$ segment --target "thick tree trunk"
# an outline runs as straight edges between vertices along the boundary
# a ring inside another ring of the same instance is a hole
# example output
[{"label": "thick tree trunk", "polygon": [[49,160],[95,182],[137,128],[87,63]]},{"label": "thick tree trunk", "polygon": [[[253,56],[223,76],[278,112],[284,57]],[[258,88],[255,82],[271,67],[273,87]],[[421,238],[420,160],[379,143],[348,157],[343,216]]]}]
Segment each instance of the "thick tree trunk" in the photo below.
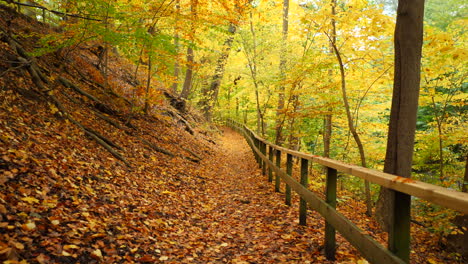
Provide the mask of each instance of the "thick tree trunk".
[{"label": "thick tree trunk", "polygon": [[217,65],[211,83],[209,87],[205,87],[202,92],[203,93],[203,97],[200,103],[203,113],[205,117],[208,121],[211,121],[212,115],[212,110],[218,96],[220,84],[224,74],[224,70],[228,59],[234,38],[234,35],[236,31],[236,27],[234,24],[230,24],[228,31],[229,36],[226,40],[223,45],[224,50],[223,51],[217,62]]},{"label": "thick tree trunk", "polygon": [[[423,36],[423,24],[424,0],[399,0],[394,40],[395,50],[395,74],[387,146],[384,168],[384,172],[408,178],[411,176],[412,162],[420,82],[420,75],[421,55]],[[409,255],[400,252],[409,252],[409,238],[410,218],[409,214],[411,198],[407,196],[381,187],[376,213],[377,219],[389,233],[389,248],[405,261],[409,262]],[[402,230],[401,234],[408,233],[407,241],[400,240],[398,246],[395,241],[395,229]],[[408,217],[395,217],[396,210],[408,212]]]},{"label": "thick tree trunk", "polygon": [[[187,68],[185,74],[185,78],[180,96],[182,99],[187,100],[190,94],[192,86],[193,80],[194,57],[194,53],[193,49],[190,45],[187,49],[187,61],[186,66]],[[195,21],[197,18],[197,12],[198,0],[192,0],[190,1],[191,5],[191,19],[192,17],[191,26],[191,34],[190,39],[192,45],[194,42],[194,37],[196,33],[196,30]]]},{"label": "thick tree trunk", "polygon": [[280,57],[280,64],[279,66],[281,82],[278,93],[278,100],[276,118],[275,144],[282,145],[284,141],[283,133],[283,129],[285,117],[285,114],[283,113],[285,101],[285,86],[284,82],[286,78],[285,73],[286,75],[287,52],[287,48],[288,28],[289,24],[288,20],[289,14],[289,0],[283,0],[283,12],[282,35],[282,39],[283,43],[281,52]]},{"label": "thick tree trunk", "polygon": [[189,47],[187,49],[187,67],[185,75],[185,78],[180,96],[183,99],[187,100],[189,95],[190,95],[193,79],[193,75],[194,55],[193,48]]}]

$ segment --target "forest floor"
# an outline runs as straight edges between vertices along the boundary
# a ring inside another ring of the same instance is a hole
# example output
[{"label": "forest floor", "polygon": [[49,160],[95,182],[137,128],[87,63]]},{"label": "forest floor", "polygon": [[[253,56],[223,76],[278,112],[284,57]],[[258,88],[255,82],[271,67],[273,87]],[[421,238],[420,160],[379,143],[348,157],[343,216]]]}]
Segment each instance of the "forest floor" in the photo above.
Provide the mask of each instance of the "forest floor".
[{"label": "forest floor", "polygon": [[[133,75],[134,69],[116,54],[110,55],[106,85],[94,50],[97,43],[88,43],[58,50],[33,58],[28,56],[37,47],[40,35],[56,32],[52,28],[0,4],[0,59],[0,89],[0,261],[5,264],[102,263],[340,263],[365,263],[354,248],[338,235],[337,261],[326,261],[323,252],[323,220],[317,213],[309,212],[306,227],[298,224],[298,196],[293,194],[293,206],[285,206],[283,193],[275,192],[259,169],[248,146],[241,136],[226,128],[220,128],[202,122],[195,112],[178,112],[162,94],[154,98],[151,114],[145,115],[133,109],[128,99],[141,86]],[[440,236],[413,225],[413,240],[412,263],[457,263],[454,257],[440,246]],[[378,241],[385,244],[385,235],[377,229],[374,220],[364,217],[365,206],[353,197],[339,202],[338,207],[341,212]],[[317,177],[309,187],[320,192]],[[41,75],[40,79],[31,77],[31,73]]]},{"label": "forest floor", "polygon": [[[192,211],[179,227],[186,230],[171,234],[171,238],[175,241],[186,241],[172,250],[171,255],[182,255],[180,263],[327,263],[321,251],[322,244],[320,233],[325,223],[314,214],[309,217],[309,226],[300,226],[298,222],[298,208],[286,206],[280,195],[274,192],[262,175],[246,142],[241,136],[226,127],[215,156],[200,165],[206,169],[203,180],[203,190],[190,198]],[[355,263],[356,258],[350,252],[339,252],[338,258],[342,264],[345,259]]]}]

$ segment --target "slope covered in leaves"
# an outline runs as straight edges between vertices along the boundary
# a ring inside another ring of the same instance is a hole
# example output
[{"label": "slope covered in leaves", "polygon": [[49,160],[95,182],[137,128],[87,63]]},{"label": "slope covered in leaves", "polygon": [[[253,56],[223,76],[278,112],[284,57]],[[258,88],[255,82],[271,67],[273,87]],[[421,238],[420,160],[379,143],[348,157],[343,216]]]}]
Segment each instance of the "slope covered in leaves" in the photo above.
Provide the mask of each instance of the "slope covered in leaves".
[{"label": "slope covered in leaves", "polygon": [[[192,130],[183,118],[162,101],[154,116],[148,117],[129,113],[126,100],[99,84],[102,76],[95,66],[97,60],[88,47],[80,47],[70,51],[65,60],[60,51],[34,59],[23,53],[32,51],[40,34],[51,31],[51,29],[10,9],[0,6],[0,28],[2,28],[0,46],[0,99],[0,234],[0,260],[26,260],[31,263],[90,263],[102,261],[106,263],[143,261],[158,256],[158,242],[168,232],[166,226],[168,216],[180,209],[179,201],[173,190],[183,193],[186,188],[191,189],[198,173],[200,160],[210,157],[213,141],[202,133]],[[110,73],[109,80],[120,86],[130,86],[127,80],[129,67],[115,67],[116,71]],[[38,80],[30,74],[40,72],[44,75]],[[66,80],[74,86],[67,86],[60,80]],[[192,174],[192,179],[183,177]],[[119,64],[117,59],[110,63]]]}]

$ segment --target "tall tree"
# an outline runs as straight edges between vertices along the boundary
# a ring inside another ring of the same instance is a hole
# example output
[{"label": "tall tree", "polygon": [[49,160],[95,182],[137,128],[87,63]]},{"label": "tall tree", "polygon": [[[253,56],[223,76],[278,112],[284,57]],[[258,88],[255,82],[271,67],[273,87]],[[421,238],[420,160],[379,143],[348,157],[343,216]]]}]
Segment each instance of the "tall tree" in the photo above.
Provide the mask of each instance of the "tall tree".
[{"label": "tall tree", "polygon": [[[341,83],[342,98],[345,109],[346,116],[347,118],[348,128],[352,135],[355,141],[358,148],[359,153],[361,162],[361,166],[367,167],[365,152],[363,143],[357,131],[354,118],[351,113],[351,109],[347,93],[345,67],[345,63],[343,60],[342,55],[338,48],[336,41],[336,24],[334,20],[332,20],[332,35],[326,33],[329,40],[330,45],[331,49],[335,55],[339,66]],[[366,214],[370,217],[372,214],[372,204],[370,190],[370,185],[368,181],[364,179],[364,184],[366,200]],[[336,15],[336,1],[332,1],[332,15]]]},{"label": "tall tree", "polygon": [[212,110],[218,96],[220,84],[224,74],[224,70],[228,59],[234,38],[235,33],[237,28],[233,23],[230,23],[228,31],[228,36],[223,45],[223,50],[220,56],[217,61],[215,71],[210,84],[202,89],[202,100],[200,101],[200,105],[202,109],[204,115],[207,120],[211,122],[212,114]]},{"label": "tall tree", "polygon": [[[344,62],[343,62],[341,54],[336,45],[330,38],[330,42],[338,62],[340,71],[341,83],[342,97],[348,123],[348,127],[356,143],[358,148],[361,161],[361,166],[367,167],[366,158],[363,144],[361,139],[354,124],[354,119],[351,113],[347,92],[346,83]],[[371,198],[370,189],[370,184],[366,179],[364,182],[365,186],[366,204],[366,214],[371,217],[372,214]]]},{"label": "tall tree", "polygon": [[283,0],[282,33],[282,41],[283,43],[280,56],[280,63],[279,67],[280,71],[280,85],[278,93],[278,99],[276,119],[276,130],[275,143],[278,145],[282,145],[284,138],[283,133],[283,129],[285,118],[283,111],[285,102],[285,87],[287,56],[287,42],[288,38],[289,16],[289,0]]},{"label": "tall tree", "polygon": [[[328,114],[327,112],[324,118],[323,133],[323,157],[330,157],[330,150],[332,131],[332,116],[333,108],[328,106]],[[330,45],[330,49],[329,51],[331,54],[335,52],[331,43],[336,43],[336,22],[334,17],[336,14],[336,0],[331,0],[331,13],[332,17],[331,22]],[[329,72],[330,78],[330,84],[332,81],[331,74],[332,76],[332,71],[330,68]]]},{"label": "tall tree", "polygon": [[187,100],[191,91],[193,80],[194,57],[194,52],[193,48],[196,31],[196,25],[195,25],[197,18],[197,12],[198,0],[191,0],[191,27],[190,38],[191,42],[187,48],[187,54],[186,58],[187,58],[185,78],[180,96],[183,99]]},{"label": "tall tree", "polygon": [[[384,172],[408,178],[411,178],[412,159],[414,143],[420,83],[420,72],[423,37],[423,26],[424,0],[399,0],[397,14],[394,42],[395,50],[394,81],[387,147],[384,168]],[[377,204],[377,218],[389,233],[389,249],[405,261],[409,263],[410,231],[410,209],[411,201],[410,196],[387,189],[382,187]],[[399,235],[399,240],[394,239]]]},{"label": "tall tree", "polygon": [[249,45],[248,40],[244,38],[242,43],[244,47],[243,50],[247,59],[251,78],[254,85],[255,91],[255,98],[257,118],[257,133],[263,136],[265,131],[264,130],[265,126],[264,125],[264,117],[261,106],[260,99],[260,90],[258,76],[258,62],[259,58],[257,50],[257,38],[253,20],[253,10],[251,10],[250,15],[250,31],[252,39],[251,45]]},{"label": "tall tree", "polygon": [[[174,45],[176,53],[178,55],[180,46],[179,33],[179,27],[178,23],[180,19],[180,0],[176,0],[175,6],[176,8],[175,22],[174,31]],[[178,57],[177,55],[174,64],[174,71],[173,73],[174,81],[172,85],[172,91],[175,95],[177,92],[179,75],[180,73],[180,66],[179,62]]]}]

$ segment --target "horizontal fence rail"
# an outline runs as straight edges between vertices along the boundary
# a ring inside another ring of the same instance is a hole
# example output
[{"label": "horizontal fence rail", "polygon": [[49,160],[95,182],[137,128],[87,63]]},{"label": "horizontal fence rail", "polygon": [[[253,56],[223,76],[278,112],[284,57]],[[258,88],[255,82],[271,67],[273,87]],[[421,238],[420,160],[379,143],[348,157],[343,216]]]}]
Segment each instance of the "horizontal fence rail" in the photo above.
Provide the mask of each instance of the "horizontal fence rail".
[{"label": "horizontal fence rail", "polygon": [[[275,182],[275,191],[279,191],[281,178],[286,183],[286,204],[291,205],[291,189],[301,197],[299,209],[299,223],[305,226],[307,205],[322,215],[326,219],[325,234],[325,254],[328,259],[334,259],[336,246],[335,237],[335,229],[355,247],[359,250],[364,257],[372,263],[409,263],[409,246],[389,250],[364,233],[354,224],[341,214],[336,211],[336,191],[337,171],[358,177],[408,196],[414,196],[436,204],[468,214],[468,194],[456,191],[410,179],[397,176],[327,158],[295,151],[275,145],[258,136],[251,130],[244,125],[232,120],[227,120],[226,124],[244,136],[261,168],[264,175],[268,175],[268,182]],[[307,188],[308,182],[308,165],[310,161],[327,167],[326,194],[326,201],[324,201]],[[293,157],[299,158],[301,162],[300,173],[300,183],[292,177],[292,161]],[[281,168],[281,153],[287,154],[286,171]],[[400,244],[409,243],[409,234],[404,234],[402,240]],[[406,214],[398,217],[410,217],[408,211]],[[392,239],[398,240],[399,236]]]}]

